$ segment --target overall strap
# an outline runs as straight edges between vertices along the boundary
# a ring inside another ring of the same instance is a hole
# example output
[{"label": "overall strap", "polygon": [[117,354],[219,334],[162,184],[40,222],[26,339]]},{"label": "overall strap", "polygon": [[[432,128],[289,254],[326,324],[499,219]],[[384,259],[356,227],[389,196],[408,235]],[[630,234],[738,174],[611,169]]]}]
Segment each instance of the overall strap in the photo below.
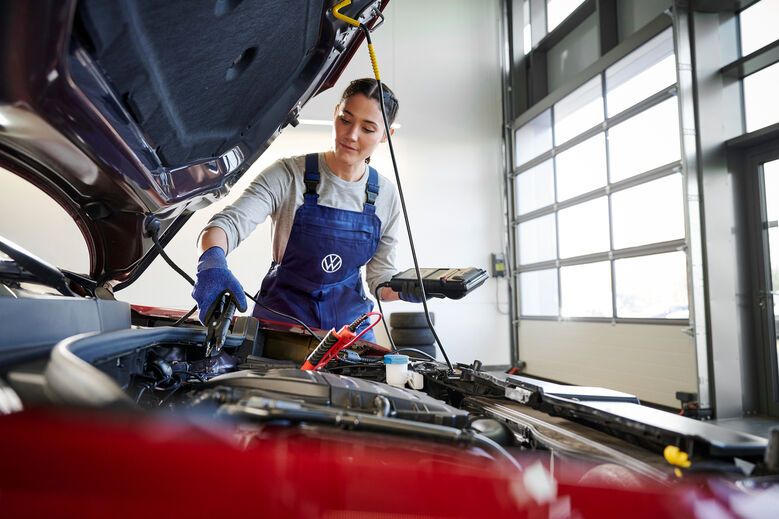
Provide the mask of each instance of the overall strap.
[{"label": "overall strap", "polygon": [[305,168],[304,181],[306,189],[304,196],[304,203],[316,205],[317,204],[318,196],[317,190],[320,179],[320,175],[318,165],[318,153],[313,153],[311,154],[307,154],[305,160]]},{"label": "overall strap", "polygon": [[364,212],[370,214],[375,214],[375,203],[379,193],[379,186],[378,173],[374,168],[369,166],[369,174],[366,186],[366,201],[364,205]]}]

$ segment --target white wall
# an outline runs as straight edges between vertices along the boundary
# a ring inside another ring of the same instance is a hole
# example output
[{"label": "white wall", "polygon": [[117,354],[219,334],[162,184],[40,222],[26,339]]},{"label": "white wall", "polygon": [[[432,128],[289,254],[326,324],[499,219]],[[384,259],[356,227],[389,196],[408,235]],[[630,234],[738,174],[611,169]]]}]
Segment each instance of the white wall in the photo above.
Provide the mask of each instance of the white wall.
[{"label": "white wall", "polygon": [[522,320],[519,329],[519,347],[520,359],[526,362],[529,374],[567,383],[590,386],[601,386],[634,394],[644,401],[676,407],[680,404],[675,398],[675,391],[697,392],[697,378],[694,342],[682,327],[666,325],[618,324],[561,321],[544,321]]},{"label": "white wall", "polygon": [[[383,80],[394,90],[400,100],[399,129],[395,132],[394,146],[421,267],[470,266],[488,268],[489,253],[501,250],[505,233],[500,190],[502,174],[501,127],[501,91],[499,57],[499,0],[393,0],[385,11],[386,23],[372,36]],[[469,361],[477,358],[487,364],[504,364],[509,362],[509,318],[497,309],[506,310],[506,281],[493,279],[461,301],[431,300],[430,307],[436,314],[437,330],[452,360]],[[211,215],[235,198],[260,171],[276,158],[329,148],[331,136],[330,127],[305,125],[286,129],[224,200],[195,214],[166,248],[171,258],[192,273],[196,263],[195,239]],[[134,303],[181,308],[191,307],[190,286],[158,258],[137,283],[118,293],[117,297]],[[255,291],[271,260],[270,225],[267,221],[228,258],[231,267],[249,292]],[[350,79],[372,76],[366,46],[361,46],[336,87],[312,100],[301,113],[303,119],[331,119],[339,95]],[[5,202],[6,188],[19,182],[0,176],[0,191],[4,200],[0,223],[0,234],[28,238],[27,222],[10,219],[24,203],[16,196]],[[86,263],[82,252],[72,254],[54,249],[43,239],[26,246],[46,258],[55,253],[69,261]],[[372,158],[372,164],[389,179],[394,176],[386,148]],[[399,270],[413,266],[408,243],[401,243],[398,255]],[[422,306],[399,302],[386,304],[385,311],[418,311]],[[47,232],[56,235],[64,219],[54,217],[46,219]]]},{"label": "white wall", "polygon": [[6,170],[0,168],[0,235],[47,261],[67,270],[78,272],[89,272],[89,253],[80,231],[67,212],[36,187]]}]

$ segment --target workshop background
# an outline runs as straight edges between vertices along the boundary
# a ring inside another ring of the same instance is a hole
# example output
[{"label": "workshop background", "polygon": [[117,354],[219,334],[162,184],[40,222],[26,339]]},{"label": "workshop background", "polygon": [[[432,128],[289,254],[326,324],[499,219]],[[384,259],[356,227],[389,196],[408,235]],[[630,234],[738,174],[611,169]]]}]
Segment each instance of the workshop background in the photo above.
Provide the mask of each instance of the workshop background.
[{"label": "workshop background", "polygon": [[[663,0],[392,0],[385,12],[386,22],[373,36],[383,78],[399,97],[400,110],[394,142],[421,267],[473,266],[489,269],[490,253],[506,253],[510,276],[493,279],[461,301],[431,300],[439,335],[453,360],[502,365],[521,362],[528,374],[565,383],[606,387],[631,393],[650,403],[678,408],[677,391],[692,393],[703,409],[715,408],[720,418],[757,414],[779,416],[779,378],[774,297],[779,261],[779,104],[775,100],[779,76],[779,0],[667,1]],[[301,125],[285,130],[225,199],[196,214],[166,248],[172,258],[192,273],[196,262],[195,240],[210,216],[239,195],[257,173],[277,158],[329,147],[333,109],[344,86],[353,78],[372,75],[366,52],[362,47],[334,88],[312,100],[301,112]],[[0,233],[67,269],[85,271],[87,250],[71,251],[79,232],[62,210],[50,203],[17,178],[0,171],[0,190],[8,202],[0,206]],[[158,259],[139,281],[116,296],[134,303],[190,308],[190,287]],[[270,262],[270,220],[229,256],[229,264],[248,291],[255,291]],[[384,148],[371,162],[393,182],[388,151]],[[408,244],[400,241],[398,269],[412,267]],[[422,306],[399,302],[386,304],[386,313],[421,310]]]}]

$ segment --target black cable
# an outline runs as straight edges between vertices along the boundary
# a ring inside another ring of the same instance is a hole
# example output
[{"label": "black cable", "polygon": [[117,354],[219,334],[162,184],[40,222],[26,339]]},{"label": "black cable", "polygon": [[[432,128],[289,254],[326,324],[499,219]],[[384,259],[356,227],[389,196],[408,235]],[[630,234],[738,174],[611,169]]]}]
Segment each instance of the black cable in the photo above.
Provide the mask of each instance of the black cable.
[{"label": "black cable", "polygon": [[[156,230],[150,233],[152,239],[160,254],[170,267],[188,281],[190,285],[194,286],[195,282],[190,276],[175,264],[165,251],[159,240],[158,232]],[[300,325],[312,336],[320,343],[322,339],[302,321],[293,316],[284,313],[273,309],[263,304],[253,297],[248,292],[244,291],[245,296],[261,307],[284,318],[295,322]],[[196,306],[191,313],[187,317],[196,310]]]},{"label": "black cable", "polygon": [[437,361],[437,359],[429,354],[421,350],[414,348],[409,347],[405,348],[401,348],[396,350],[396,352],[411,351],[422,355],[433,361]]},{"label": "black cable", "polygon": [[151,233],[151,237],[160,254],[170,267],[188,281],[190,285],[194,286],[195,282],[190,276],[179,267],[175,263],[167,254],[162,246],[159,241],[158,233],[156,232]]},{"label": "black cable", "polygon": [[379,285],[378,285],[374,293],[377,300],[379,311],[382,315],[382,320],[393,351],[395,352],[408,351],[419,353],[432,360],[437,362],[437,359],[423,351],[413,348],[402,348],[398,349],[393,340],[390,331],[388,327],[387,320],[384,316],[381,305],[381,301],[379,292],[381,288],[388,287],[390,283],[384,283]]},{"label": "black cable", "polygon": [[384,316],[382,309],[381,302],[381,298],[379,293],[381,288],[388,287],[390,283],[384,283],[377,286],[374,293],[377,303],[379,309],[379,313],[382,315],[382,319],[385,330],[393,351],[397,351],[397,348],[392,338],[388,325],[387,320]]},{"label": "black cable", "polygon": [[182,324],[197,311],[197,305],[196,305],[192,307],[192,309],[180,318],[174,323],[170,326],[175,327],[179,326]]},{"label": "black cable", "polygon": [[[104,274],[94,282],[96,286],[102,286],[109,280],[113,279],[120,271],[115,270],[113,271],[104,273]],[[125,268],[123,271],[130,271],[140,264],[144,260],[144,256],[142,256]]]},{"label": "black cable", "polygon": [[245,296],[254,302],[258,305],[266,310],[285,318],[293,321],[300,325],[313,337],[319,342],[323,339],[317,335],[314,331],[301,320],[295,317],[276,310],[265,305],[256,299],[247,292],[244,292]]},{"label": "black cable", "polygon": [[[380,105],[386,133],[400,200],[413,260],[414,266],[422,296],[422,302],[426,319],[429,327],[442,354],[450,370],[453,370],[453,366],[435,330],[431,320],[427,302],[427,298],[420,270],[413,240],[411,228],[403,193],[390,132],[390,128],[385,109],[382,81],[377,78],[377,82],[379,93]],[[372,45],[368,28],[364,24],[360,24],[360,27],[363,31],[365,35],[367,44]]]}]

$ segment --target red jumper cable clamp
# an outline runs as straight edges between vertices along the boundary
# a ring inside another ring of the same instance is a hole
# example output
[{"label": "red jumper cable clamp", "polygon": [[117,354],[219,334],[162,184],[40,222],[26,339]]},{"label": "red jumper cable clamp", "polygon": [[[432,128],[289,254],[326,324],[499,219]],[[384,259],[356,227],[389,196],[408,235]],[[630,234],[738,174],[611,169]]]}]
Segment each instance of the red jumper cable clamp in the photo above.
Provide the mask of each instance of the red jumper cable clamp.
[{"label": "red jumper cable clamp", "polygon": [[[331,329],[320,343],[311,353],[301,367],[301,370],[318,370],[326,365],[342,350],[350,346],[382,320],[381,314],[377,312],[370,312],[360,316],[349,325],[345,325],[338,331]],[[379,318],[357,335],[355,333],[356,329],[371,316],[376,316]]]}]

